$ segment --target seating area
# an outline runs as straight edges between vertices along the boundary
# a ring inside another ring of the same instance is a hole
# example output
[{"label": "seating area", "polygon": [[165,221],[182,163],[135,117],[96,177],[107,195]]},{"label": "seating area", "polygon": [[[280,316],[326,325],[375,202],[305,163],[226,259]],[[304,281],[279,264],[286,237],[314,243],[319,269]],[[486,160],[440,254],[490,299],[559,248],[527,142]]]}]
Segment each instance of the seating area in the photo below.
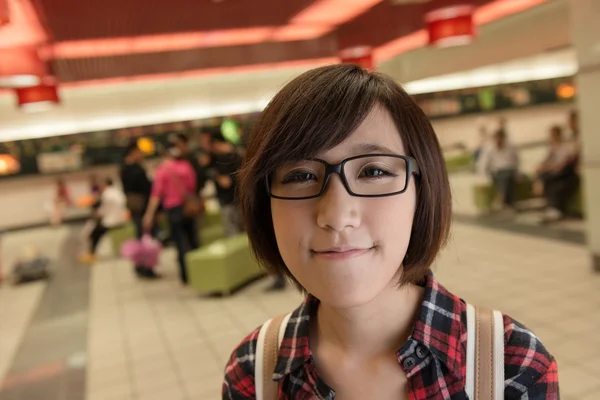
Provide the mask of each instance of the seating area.
[{"label": "seating area", "polygon": [[238,288],[251,281],[264,275],[264,271],[259,267],[250,248],[247,236],[243,233],[234,237],[221,239],[186,254],[189,285],[192,289],[204,294],[216,294],[228,295]]},{"label": "seating area", "polygon": [[[478,184],[473,187],[475,202],[477,208],[481,211],[487,212],[491,211],[495,199],[496,193],[492,183],[488,183],[486,184]],[[516,188],[516,202],[527,200],[533,197],[532,191],[533,183],[532,179],[526,175],[522,175],[520,179],[518,180]]]},{"label": "seating area", "polygon": [[448,173],[454,173],[464,171],[469,171],[473,169],[473,158],[471,154],[467,153],[462,153],[464,154],[455,155],[451,157],[447,157],[445,160],[446,166]]},{"label": "seating area", "polygon": [[[260,269],[250,249],[247,236],[243,234],[226,239],[220,212],[209,212],[204,216],[200,230],[201,247],[187,254],[188,275],[190,288],[202,293],[219,293],[225,295],[229,294],[246,283],[264,275],[264,271]],[[135,229],[133,223],[128,223],[122,227],[110,230],[108,234],[115,254],[119,254],[122,244],[135,236]]]},{"label": "seating area", "polygon": [[[487,212],[491,211],[495,197],[495,191],[492,183],[486,184],[478,184],[473,187],[473,194],[476,207],[482,212]],[[533,181],[528,175],[523,175],[517,183],[516,194],[516,201],[519,202],[529,200],[534,198],[532,190],[533,186]],[[582,188],[581,186],[571,198],[567,206],[567,214],[582,217],[585,213],[585,207],[583,203]]]}]

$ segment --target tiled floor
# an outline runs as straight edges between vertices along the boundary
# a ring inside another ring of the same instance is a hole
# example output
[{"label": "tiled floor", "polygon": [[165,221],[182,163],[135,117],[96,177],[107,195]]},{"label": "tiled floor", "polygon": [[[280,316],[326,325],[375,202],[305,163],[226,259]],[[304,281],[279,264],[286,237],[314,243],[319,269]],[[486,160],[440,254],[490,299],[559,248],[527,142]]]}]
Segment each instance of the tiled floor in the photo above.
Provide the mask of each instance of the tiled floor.
[{"label": "tiled floor", "polygon": [[[165,251],[162,270],[165,279],[153,282],[140,282],[134,279],[128,263],[108,258],[93,267],[91,276],[87,368],[87,395],[88,400],[135,399],[219,399],[223,367],[233,347],[251,330],[271,316],[295,308],[302,298],[293,289],[280,293],[263,293],[262,289],[270,283],[265,280],[254,284],[229,298],[204,298],[179,286],[173,262],[173,252]],[[559,362],[562,398],[569,400],[591,400],[600,398],[600,278],[591,272],[585,246],[464,224],[455,224],[452,243],[440,258],[435,268],[438,278],[450,289],[470,302],[503,310],[535,330]],[[0,291],[0,302],[15,294],[2,287]]]},{"label": "tiled floor", "polygon": [[[144,284],[135,281],[127,265],[122,262],[109,262],[95,266],[93,276],[89,347],[88,391],[90,399],[166,398],[173,399],[218,399],[223,367],[233,347],[251,330],[270,316],[292,309],[302,300],[292,289],[279,294],[264,294],[261,289],[269,282],[260,282],[227,299],[208,299],[197,296],[178,286],[174,270],[167,270],[165,280]],[[600,276],[593,276],[588,266],[588,255],[583,247],[465,225],[456,225],[452,243],[440,259],[436,268],[439,279],[470,302],[501,309],[535,329],[559,361],[563,399],[599,399],[600,387]]]}]

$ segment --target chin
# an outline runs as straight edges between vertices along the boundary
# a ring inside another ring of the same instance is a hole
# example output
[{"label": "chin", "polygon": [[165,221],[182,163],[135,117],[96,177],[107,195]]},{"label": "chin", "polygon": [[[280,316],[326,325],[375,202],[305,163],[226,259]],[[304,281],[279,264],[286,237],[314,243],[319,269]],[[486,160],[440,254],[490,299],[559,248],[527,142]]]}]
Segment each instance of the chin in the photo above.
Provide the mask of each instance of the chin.
[{"label": "chin", "polygon": [[366,304],[370,302],[381,293],[385,289],[384,285],[379,285],[382,287],[377,287],[374,285],[365,285],[364,281],[355,284],[335,285],[335,287],[320,285],[315,291],[311,293],[323,303],[330,307],[342,309],[354,308]]}]

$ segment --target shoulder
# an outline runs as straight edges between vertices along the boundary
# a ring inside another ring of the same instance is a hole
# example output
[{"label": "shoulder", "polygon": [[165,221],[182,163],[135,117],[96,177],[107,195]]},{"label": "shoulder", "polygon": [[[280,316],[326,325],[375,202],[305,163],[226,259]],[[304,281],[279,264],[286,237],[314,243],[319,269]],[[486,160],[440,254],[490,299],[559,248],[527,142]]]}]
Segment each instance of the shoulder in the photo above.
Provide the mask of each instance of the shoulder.
[{"label": "shoulder", "polygon": [[255,394],[254,373],[255,358],[257,342],[261,326],[256,329],[243,339],[241,343],[234,349],[225,368],[225,376],[223,384],[223,398],[233,399],[238,398],[254,398]]},{"label": "shoulder", "polygon": [[509,399],[516,398],[548,399],[558,399],[558,378],[557,365],[555,360],[535,333],[520,323],[504,314],[505,344],[505,397]]},{"label": "shoulder", "polygon": [[[273,374],[283,376],[304,363],[309,354],[308,343],[309,316],[313,313],[318,300],[308,294],[303,303],[290,313],[285,315],[280,315],[285,330],[277,365]],[[223,393],[223,399],[233,399],[238,400],[255,398],[255,368],[258,340],[260,332],[266,322],[258,327],[242,340],[240,344],[233,350],[225,368],[225,375],[222,389]],[[283,357],[286,361],[281,363]]]}]

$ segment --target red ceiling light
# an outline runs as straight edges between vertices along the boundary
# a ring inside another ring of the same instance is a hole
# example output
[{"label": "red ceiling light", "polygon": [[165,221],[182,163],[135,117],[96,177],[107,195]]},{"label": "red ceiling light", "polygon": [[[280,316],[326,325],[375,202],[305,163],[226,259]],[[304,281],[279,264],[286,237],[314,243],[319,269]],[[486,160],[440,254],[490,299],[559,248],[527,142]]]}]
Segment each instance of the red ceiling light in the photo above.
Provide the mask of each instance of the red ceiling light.
[{"label": "red ceiling light", "polygon": [[49,109],[60,103],[57,86],[49,84],[44,84],[40,85],[15,89],[16,92],[18,105],[21,110],[27,112],[35,112],[44,111]]},{"label": "red ceiling light", "polygon": [[10,48],[0,49],[0,55],[1,59],[0,66],[0,88],[13,88],[31,86],[39,84],[41,80],[47,73],[46,64],[39,58],[36,50],[31,47],[19,47],[15,48]]},{"label": "red ceiling light", "polygon": [[349,48],[340,52],[340,58],[342,63],[349,63],[358,65],[364,68],[369,70],[373,70],[375,66],[373,58],[373,51],[371,47],[365,46],[358,46],[356,47]]},{"label": "red ceiling light", "polygon": [[465,45],[471,43],[475,36],[475,25],[473,17],[475,9],[472,5],[458,5],[432,11],[426,14],[425,19],[429,36],[429,44],[438,48]]},{"label": "red ceiling light", "polygon": [[9,23],[10,21],[9,9],[8,4],[8,0],[0,0],[0,27]]}]

